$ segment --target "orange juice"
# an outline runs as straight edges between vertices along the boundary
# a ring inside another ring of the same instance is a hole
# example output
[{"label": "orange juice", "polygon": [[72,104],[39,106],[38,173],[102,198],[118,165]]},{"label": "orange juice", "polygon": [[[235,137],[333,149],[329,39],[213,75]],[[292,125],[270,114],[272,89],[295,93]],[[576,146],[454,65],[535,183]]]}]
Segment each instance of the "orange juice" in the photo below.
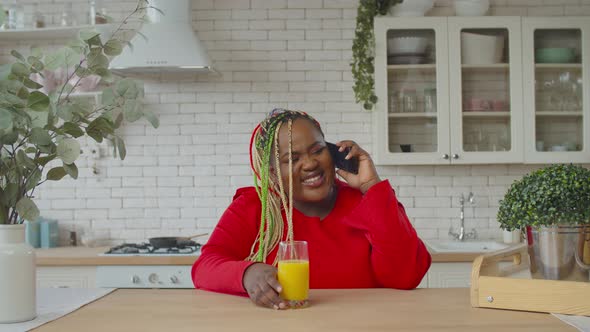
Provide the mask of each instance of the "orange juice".
[{"label": "orange juice", "polygon": [[278,262],[278,280],[282,287],[281,295],[285,300],[292,301],[302,301],[308,299],[309,281],[309,261],[305,260],[284,260]]}]

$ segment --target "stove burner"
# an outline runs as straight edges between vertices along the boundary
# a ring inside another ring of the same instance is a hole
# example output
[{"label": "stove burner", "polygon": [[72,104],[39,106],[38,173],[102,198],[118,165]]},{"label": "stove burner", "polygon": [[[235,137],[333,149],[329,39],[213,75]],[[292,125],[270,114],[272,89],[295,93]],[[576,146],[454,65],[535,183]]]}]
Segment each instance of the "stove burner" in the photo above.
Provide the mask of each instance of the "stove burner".
[{"label": "stove burner", "polygon": [[126,243],[110,248],[105,254],[113,255],[122,254],[135,254],[148,255],[152,254],[179,255],[184,255],[193,253],[199,250],[201,246],[201,244],[191,241],[184,241],[179,243],[174,247],[155,247],[148,243],[142,243],[138,244],[134,243]]}]

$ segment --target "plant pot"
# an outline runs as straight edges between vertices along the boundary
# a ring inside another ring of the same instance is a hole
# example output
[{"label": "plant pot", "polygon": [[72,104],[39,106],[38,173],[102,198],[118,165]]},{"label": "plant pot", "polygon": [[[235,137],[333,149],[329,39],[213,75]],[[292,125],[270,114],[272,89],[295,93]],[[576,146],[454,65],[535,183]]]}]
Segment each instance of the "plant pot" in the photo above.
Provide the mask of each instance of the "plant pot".
[{"label": "plant pot", "polygon": [[590,282],[590,278],[589,274],[590,268],[590,253],[589,249],[590,243],[590,226],[547,226],[549,227],[527,228],[527,238],[530,261],[531,276],[536,279],[564,280]]},{"label": "plant pot", "polygon": [[33,247],[25,242],[25,225],[5,225],[1,224],[0,230],[0,323],[11,323],[27,321],[36,318],[36,270],[35,253]]}]

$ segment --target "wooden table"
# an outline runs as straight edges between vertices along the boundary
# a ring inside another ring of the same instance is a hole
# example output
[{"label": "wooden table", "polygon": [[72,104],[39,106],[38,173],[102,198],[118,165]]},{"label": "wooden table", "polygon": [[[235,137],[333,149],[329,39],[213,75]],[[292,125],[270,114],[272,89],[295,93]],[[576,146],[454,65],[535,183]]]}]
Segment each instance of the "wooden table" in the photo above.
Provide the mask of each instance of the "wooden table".
[{"label": "wooden table", "polygon": [[295,331],[398,331],[402,330],[423,331],[519,331],[523,330],[538,331],[575,331],[575,329],[548,314],[473,308],[469,305],[469,289],[449,288],[445,289],[421,289],[409,291],[382,289],[328,290],[311,290],[312,305],[307,309],[278,311],[254,306],[248,298],[214,293],[196,290],[144,289],[120,289],[64,317],[40,327],[34,331],[189,331],[278,331],[282,332]]}]

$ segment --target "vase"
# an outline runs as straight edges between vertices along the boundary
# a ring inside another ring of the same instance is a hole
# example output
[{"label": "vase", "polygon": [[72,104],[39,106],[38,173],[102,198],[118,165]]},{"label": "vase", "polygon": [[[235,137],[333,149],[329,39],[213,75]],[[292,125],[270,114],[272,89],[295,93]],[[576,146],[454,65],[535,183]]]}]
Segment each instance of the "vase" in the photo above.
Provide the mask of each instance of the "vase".
[{"label": "vase", "polygon": [[27,321],[36,318],[36,268],[35,253],[33,247],[25,242],[25,225],[0,225],[0,323],[11,323]]},{"label": "vase", "polygon": [[536,279],[559,280],[590,282],[590,237],[590,226],[570,225],[558,225],[554,226],[544,226],[536,228],[527,227],[527,240],[530,259],[531,276]]}]

